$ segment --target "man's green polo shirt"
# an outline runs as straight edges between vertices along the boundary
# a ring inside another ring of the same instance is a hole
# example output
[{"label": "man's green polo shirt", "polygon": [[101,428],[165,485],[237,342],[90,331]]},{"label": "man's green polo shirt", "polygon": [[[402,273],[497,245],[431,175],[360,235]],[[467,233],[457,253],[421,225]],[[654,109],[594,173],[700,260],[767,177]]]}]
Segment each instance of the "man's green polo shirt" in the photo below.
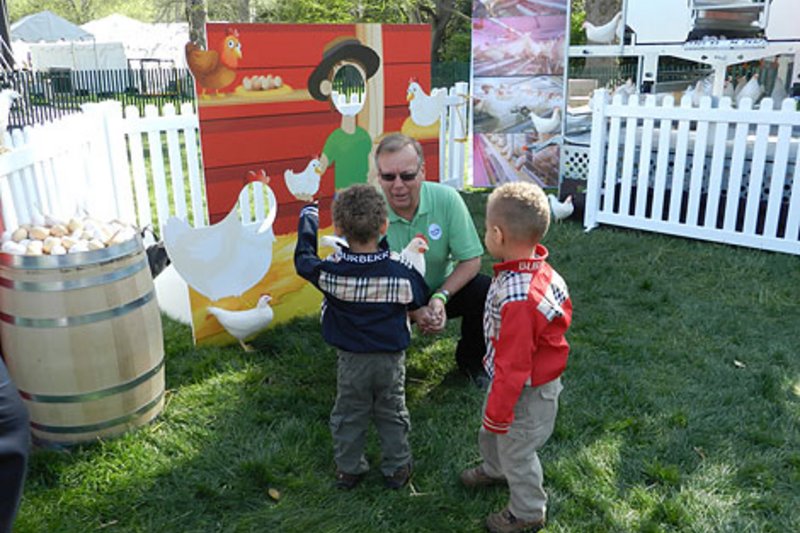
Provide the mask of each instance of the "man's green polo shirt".
[{"label": "man's green polo shirt", "polygon": [[422,233],[428,241],[429,249],[425,254],[426,264],[425,280],[432,291],[440,287],[457,262],[481,256],[483,252],[483,247],[465,203],[456,190],[448,186],[432,182],[423,182],[420,192],[420,202],[416,213],[411,221],[401,218],[389,207],[389,228],[387,234],[388,243],[391,250],[400,252],[416,234]]}]

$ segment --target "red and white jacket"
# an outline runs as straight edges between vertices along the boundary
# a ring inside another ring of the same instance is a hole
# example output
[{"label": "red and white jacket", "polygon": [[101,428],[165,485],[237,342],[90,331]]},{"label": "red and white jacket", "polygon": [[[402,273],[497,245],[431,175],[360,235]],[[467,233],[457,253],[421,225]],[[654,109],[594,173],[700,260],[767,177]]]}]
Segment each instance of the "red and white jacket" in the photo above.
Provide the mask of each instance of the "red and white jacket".
[{"label": "red and white jacket", "polygon": [[489,431],[502,434],[508,432],[514,417],[514,408],[525,385],[538,386],[558,378],[566,368],[569,346],[564,335],[571,322],[572,305],[566,284],[563,279],[546,261],[548,253],[544,246],[538,244],[532,259],[507,261],[494,266],[494,276],[487,297],[484,315],[484,326],[487,348],[483,363],[492,383],[483,419],[483,426]]}]

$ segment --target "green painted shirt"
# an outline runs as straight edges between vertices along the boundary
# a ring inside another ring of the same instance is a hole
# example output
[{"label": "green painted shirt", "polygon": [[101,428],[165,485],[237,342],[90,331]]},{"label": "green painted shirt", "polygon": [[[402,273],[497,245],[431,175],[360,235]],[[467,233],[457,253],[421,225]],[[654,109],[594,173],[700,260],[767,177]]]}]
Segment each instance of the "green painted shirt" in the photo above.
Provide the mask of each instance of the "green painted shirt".
[{"label": "green painted shirt", "polygon": [[323,149],[323,154],[327,157],[329,166],[334,164],[335,180],[335,190],[340,190],[356,183],[366,183],[369,169],[369,158],[372,148],[372,140],[368,132],[362,128],[357,126],[353,134],[349,134],[340,128],[333,131],[328,137]]},{"label": "green painted shirt", "polygon": [[421,187],[419,206],[412,220],[408,221],[397,215],[389,206],[389,226],[387,238],[391,250],[400,252],[416,234],[422,233],[428,241],[429,249],[425,254],[426,264],[425,280],[432,291],[438,289],[453,270],[457,262],[481,256],[483,252],[483,247],[469,212],[462,198],[455,189],[438,183],[424,182]]}]

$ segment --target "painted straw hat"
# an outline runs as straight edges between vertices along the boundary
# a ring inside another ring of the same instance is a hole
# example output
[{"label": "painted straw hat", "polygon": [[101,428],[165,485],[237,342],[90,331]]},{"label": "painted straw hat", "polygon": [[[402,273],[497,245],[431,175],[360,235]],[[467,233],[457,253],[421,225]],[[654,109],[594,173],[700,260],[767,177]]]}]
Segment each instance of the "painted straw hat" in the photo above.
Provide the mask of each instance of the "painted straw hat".
[{"label": "painted straw hat", "polygon": [[325,47],[321,61],[309,76],[307,85],[309,92],[314,99],[322,101],[328,100],[329,96],[322,93],[320,89],[322,81],[330,77],[332,68],[340,61],[349,60],[361,64],[366,73],[367,79],[371,78],[380,66],[380,59],[377,53],[371,48],[364,45],[354,37],[340,37],[328,43]]}]

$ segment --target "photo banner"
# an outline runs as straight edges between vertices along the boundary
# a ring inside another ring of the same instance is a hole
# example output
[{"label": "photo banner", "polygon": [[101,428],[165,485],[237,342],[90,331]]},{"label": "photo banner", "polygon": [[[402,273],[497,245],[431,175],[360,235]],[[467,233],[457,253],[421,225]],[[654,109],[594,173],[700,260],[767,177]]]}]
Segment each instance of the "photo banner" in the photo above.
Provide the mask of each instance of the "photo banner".
[{"label": "photo banner", "polygon": [[567,20],[567,0],[475,0],[473,6],[472,35],[473,136],[473,186],[490,187],[510,181],[532,181],[546,188],[558,188],[560,145],[562,132],[565,40]]}]

